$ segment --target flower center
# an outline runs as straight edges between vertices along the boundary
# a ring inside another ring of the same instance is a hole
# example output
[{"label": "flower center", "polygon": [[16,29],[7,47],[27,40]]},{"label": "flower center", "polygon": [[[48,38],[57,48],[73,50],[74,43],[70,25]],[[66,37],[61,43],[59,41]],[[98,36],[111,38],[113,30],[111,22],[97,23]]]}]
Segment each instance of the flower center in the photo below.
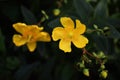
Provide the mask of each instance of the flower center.
[{"label": "flower center", "polygon": [[33,36],[32,35],[28,35],[28,42],[30,42],[32,40]]},{"label": "flower center", "polygon": [[73,34],[73,32],[69,32],[68,34],[69,38],[72,38]]},{"label": "flower center", "polygon": [[23,38],[24,36],[27,40],[27,42],[35,42],[37,38],[36,37],[38,33],[37,30],[31,29],[26,30],[23,34]]}]

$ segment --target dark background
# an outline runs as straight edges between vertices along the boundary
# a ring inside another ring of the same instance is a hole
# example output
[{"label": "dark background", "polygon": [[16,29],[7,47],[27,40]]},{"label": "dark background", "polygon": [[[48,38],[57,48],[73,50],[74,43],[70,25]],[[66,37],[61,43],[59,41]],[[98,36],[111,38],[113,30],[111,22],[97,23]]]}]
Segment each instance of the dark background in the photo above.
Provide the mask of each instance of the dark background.
[{"label": "dark background", "polygon": [[[72,45],[73,51],[70,53],[66,54],[60,50],[58,48],[58,42],[54,42],[52,41],[49,43],[44,43],[40,42],[37,44],[37,48],[33,53],[29,52],[26,46],[17,47],[13,44],[12,40],[12,36],[17,32],[13,29],[12,24],[19,22],[23,22],[27,24],[37,24],[43,26],[44,26],[45,30],[51,34],[52,29],[60,24],[59,21],[59,17],[64,16],[68,16],[73,18],[73,19],[77,18],[79,19],[84,23],[85,23],[88,29],[94,29],[93,26],[94,24],[98,25],[99,28],[102,29],[106,26],[110,29],[104,30],[104,36],[103,34],[91,33],[85,34],[88,38],[89,39],[89,43],[87,47],[88,51],[92,52],[103,51],[108,57],[108,59],[105,65],[107,70],[108,70],[108,77],[104,80],[119,80],[120,72],[120,39],[120,4],[119,6],[120,0],[0,0],[0,80],[101,80],[103,79],[99,78],[99,73],[97,73],[97,66],[94,65],[90,67],[90,77],[88,77],[84,76],[82,72],[78,71],[75,66],[75,63],[79,61],[82,51],[80,51],[73,46]],[[40,23],[40,21],[45,15],[40,10],[44,10],[49,17],[49,19],[44,19],[46,20]],[[61,12],[59,16],[54,16],[53,11],[56,8],[60,10]]]}]

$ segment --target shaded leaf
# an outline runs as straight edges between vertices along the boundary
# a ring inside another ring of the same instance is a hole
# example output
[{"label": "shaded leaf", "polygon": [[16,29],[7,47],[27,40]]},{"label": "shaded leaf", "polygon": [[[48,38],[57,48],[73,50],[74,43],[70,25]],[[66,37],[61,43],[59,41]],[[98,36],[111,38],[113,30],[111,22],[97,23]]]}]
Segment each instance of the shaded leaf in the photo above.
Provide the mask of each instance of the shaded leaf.
[{"label": "shaded leaf", "polygon": [[120,13],[114,13],[114,14],[110,16],[113,18],[118,18],[119,20],[120,16]]},{"label": "shaded leaf", "polygon": [[37,22],[36,18],[32,12],[25,7],[23,6],[21,6],[21,11],[25,21],[27,24],[36,24]]},{"label": "shaded leaf", "polygon": [[105,53],[108,53],[110,49],[110,45],[107,38],[104,36],[93,35],[93,38],[97,48]]},{"label": "shaded leaf", "polygon": [[108,24],[114,26],[116,27],[114,28],[120,28],[120,19],[108,18],[107,21]]},{"label": "shaded leaf", "polygon": [[109,33],[108,37],[112,38],[116,38],[119,39],[120,37],[120,31],[119,33],[120,27],[120,20],[118,19],[108,18],[106,22],[107,22],[107,26],[109,27]]},{"label": "shaded leaf", "polygon": [[80,16],[81,20],[86,21],[87,20],[88,22],[88,19],[91,15],[93,11],[93,9],[91,5],[84,0],[74,0],[74,5],[79,16]]},{"label": "shaded leaf", "polygon": [[48,25],[50,28],[54,28],[60,26],[60,18],[55,18],[57,19],[51,20],[48,24]]},{"label": "shaded leaf", "polygon": [[96,18],[103,18],[101,19],[108,17],[108,13],[107,0],[103,0],[99,1],[99,2],[95,9],[94,16]]},{"label": "shaded leaf", "polygon": [[110,33],[109,37],[114,38],[120,39],[120,32],[118,32],[118,30],[114,27],[110,25]]}]

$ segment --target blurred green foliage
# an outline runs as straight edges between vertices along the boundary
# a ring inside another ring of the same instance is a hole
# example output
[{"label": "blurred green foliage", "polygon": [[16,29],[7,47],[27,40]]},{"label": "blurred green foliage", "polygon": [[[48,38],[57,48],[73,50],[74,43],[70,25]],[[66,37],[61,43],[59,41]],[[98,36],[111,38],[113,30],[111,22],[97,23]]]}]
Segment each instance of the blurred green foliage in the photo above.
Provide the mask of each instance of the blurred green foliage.
[{"label": "blurred green foliage", "polygon": [[[0,80],[102,80],[99,76],[98,70],[98,66],[94,64],[93,64],[89,67],[90,75],[91,76],[87,77],[81,72],[76,68],[76,63],[80,61],[80,57],[82,54],[82,50],[77,49],[72,46],[73,50],[71,53],[65,53],[58,49],[58,42],[43,43],[39,42],[37,48],[34,53],[30,53],[26,48],[26,46],[17,47],[13,44],[12,40],[12,36],[16,33],[12,26],[12,24],[19,22],[23,22],[27,24],[36,24],[40,26],[44,26],[45,30],[51,34],[52,31],[54,27],[56,27],[60,25],[59,18],[63,16],[67,16],[70,17],[74,19],[78,19],[87,26],[87,31],[85,35],[89,38],[89,43],[86,48],[89,52],[96,52],[103,51],[107,57],[108,59],[105,65],[107,70],[108,70],[108,76],[105,80],[119,80],[120,72],[120,57],[120,7],[119,2],[120,4],[120,0],[0,0]],[[60,14],[56,16],[54,15],[53,11],[54,9],[58,9],[60,10]],[[46,13],[44,13],[40,11],[44,11]]]}]

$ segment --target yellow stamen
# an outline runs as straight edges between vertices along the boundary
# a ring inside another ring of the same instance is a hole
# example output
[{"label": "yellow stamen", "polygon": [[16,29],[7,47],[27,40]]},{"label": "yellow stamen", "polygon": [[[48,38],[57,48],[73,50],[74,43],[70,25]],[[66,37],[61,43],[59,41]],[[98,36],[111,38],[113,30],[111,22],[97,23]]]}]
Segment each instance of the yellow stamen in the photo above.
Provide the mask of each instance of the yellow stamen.
[{"label": "yellow stamen", "polygon": [[72,38],[73,34],[73,32],[69,32],[68,36],[71,38]]},{"label": "yellow stamen", "polygon": [[28,35],[28,41],[26,42],[30,42],[32,39],[32,35]]}]

